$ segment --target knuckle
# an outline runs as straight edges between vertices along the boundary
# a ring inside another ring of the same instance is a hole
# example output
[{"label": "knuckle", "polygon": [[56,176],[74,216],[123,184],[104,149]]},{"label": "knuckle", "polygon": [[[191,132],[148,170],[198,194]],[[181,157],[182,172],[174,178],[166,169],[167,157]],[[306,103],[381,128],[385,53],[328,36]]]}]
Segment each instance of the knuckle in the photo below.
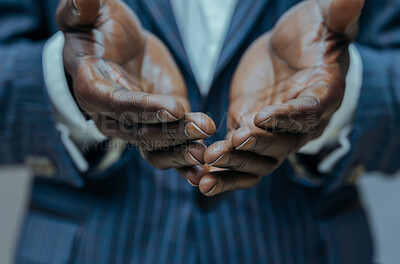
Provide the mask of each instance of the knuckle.
[{"label": "knuckle", "polygon": [[167,129],[163,129],[161,130],[160,130],[156,140],[157,147],[161,148],[164,147],[171,145],[171,136]]},{"label": "knuckle", "polygon": [[175,168],[179,168],[184,167],[191,165],[186,159],[185,156],[188,152],[185,148],[180,146],[176,146],[171,148],[175,151],[173,151],[171,156],[169,157],[174,165]]},{"label": "knuckle", "polygon": [[108,106],[108,110],[113,118],[120,120],[125,118],[125,103],[130,96],[128,95],[129,91],[121,87],[114,90],[110,93],[110,98]]},{"label": "knuckle", "polygon": [[170,161],[172,164],[171,168],[172,167],[175,168],[179,168],[184,166],[182,161],[177,159],[172,158]]},{"label": "knuckle", "polygon": [[154,94],[144,93],[137,93],[134,99],[133,105],[134,104],[141,109],[142,118],[145,120],[150,117],[150,118],[154,118],[154,115],[151,113],[162,108],[161,105],[163,105],[164,101],[163,101]]},{"label": "knuckle", "polygon": [[179,133],[178,129],[171,128],[167,128],[164,135],[165,135],[166,139],[167,140],[171,142],[175,145],[180,143],[182,140],[179,135]]},{"label": "knuckle", "polygon": [[131,134],[131,143],[135,143],[147,149],[151,148],[150,147],[149,143],[149,139],[146,132],[145,132],[143,128],[138,128],[135,132]]},{"label": "knuckle", "polygon": [[153,162],[151,165],[160,170],[167,170],[171,168],[170,166],[160,164],[159,162]]},{"label": "knuckle", "polygon": [[169,169],[168,165],[167,167],[163,162],[160,162],[160,158],[153,152],[141,149],[140,152],[142,156],[149,164],[158,169],[163,170]]},{"label": "knuckle", "polygon": [[275,157],[280,160],[286,159],[290,154],[291,154],[295,152],[300,148],[298,142],[297,144],[297,140],[296,142],[289,144],[289,146],[283,149],[283,150],[280,154]]},{"label": "knuckle", "polygon": [[300,133],[302,131],[303,127],[302,122],[300,122],[296,120],[291,120],[289,124],[288,131],[290,131],[292,133]]},{"label": "knuckle", "polygon": [[155,103],[154,100],[152,100],[153,97],[149,95],[151,94],[144,94],[141,99],[142,103],[145,108],[151,107]]},{"label": "knuckle", "polygon": [[242,176],[237,175],[233,175],[229,180],[223,181],[220,182],[221,186],[221,190],[224,191],[233,191],[237,189],[238,189],[239,185],[240,177]]},{"label": "knuckle", "polygon": [[157,141],[165,143],[167,143],[169,140],[168,134],[161,132],[158,137],[157,140]]},{"label": "knuckle", "polygon": [[239,161],[237,162],[233,165],[230,167],[234,170],[241,170],[245,169],[248,163],[248,157],[244,157],[246,158],[243,158]]},{"label": "knuckle", "polygon": [[137,106],[141,109],[138,114],[140,119],[140,120],[149,121],[153,122],[156,121],[156,117],[152,111],[151,109],[156,109],[156,103],[154,100],[153,96],[149,94],[143,94],[139,95],[140,94],[137,95],[132,97],[131,102],[132,104]]},{"label": "knuckle", "polygon": [[150,161],[149,159],[148,161],[150,164],[151,165],[156,168],[160,170],[166,170],[170,168],[170,167],[165,165],[162,163],[158,161],[158,158],[157,161],[153,160]]},{"label": "knuckle", "polygon": [[259,182],[261,179],[272,171],[271,159],[265,159],[257,168],[254,173],[254,175],[258,176],[259,180],[258,178]]},{"label": "knuckle", "polygon": [[258,147],[260,151],[264,152],[270,150],[272,146],[273,141],[269,138],[266,138],[266,139],[260,142]]},{"label": "knuckle", "polygon": [[316,97],[310,96],[311,97],[307,97],[306,100],[308,103],[305,108],[308,112],[314,112],[315,114],[316,120],[319,121],[321,117],[323,111],[322,104],[320,99]]}]

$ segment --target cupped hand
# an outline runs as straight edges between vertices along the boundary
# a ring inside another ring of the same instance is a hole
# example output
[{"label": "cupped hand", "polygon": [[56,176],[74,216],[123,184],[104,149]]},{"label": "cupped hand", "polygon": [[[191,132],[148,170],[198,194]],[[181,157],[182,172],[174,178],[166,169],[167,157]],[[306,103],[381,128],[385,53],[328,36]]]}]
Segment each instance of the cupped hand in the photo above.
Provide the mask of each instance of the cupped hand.
[{"label": "cupped hand", "polygon": [[264,34],[250,46],[242,58],[233,78],[231,89],[227,140],[215,143],[208,148],[205,154],[205,161],[212,166],[225,169],[205,175],[200,182],[200,190],[205,194],[211,196],[225,191],[252,187],[274,170],[290,155],[296,152],[309,141],[321,135],[333,114],[340,106],[344,93],[346,76],[349,64],[348,46],[356,36],[357,22],[365,0],[309,0],[300,3],[286,12],[271,31]]},{"label": "cupped hand", "polygon": [[161,41],[151,34],[143,30],[135,14],[121,0],[62,0],[57,11],[57,21],[66,38],[63,54],[65,68],[72,80],[72,90],[75,98],[82,111],[95,121],[100,131],[107,136],[121,138],[139,147],[143,156],[156,167],[162,169],[177,168],[185,178],[192,177],[195,181],[209,169],[200,165],[204,163],[204,154],[206,147],[201,143],[195,141],[211,136],[215,131],[215,125],[209,117],[200,113],[191,113],[185,84],[178,68],[168,50]]}]

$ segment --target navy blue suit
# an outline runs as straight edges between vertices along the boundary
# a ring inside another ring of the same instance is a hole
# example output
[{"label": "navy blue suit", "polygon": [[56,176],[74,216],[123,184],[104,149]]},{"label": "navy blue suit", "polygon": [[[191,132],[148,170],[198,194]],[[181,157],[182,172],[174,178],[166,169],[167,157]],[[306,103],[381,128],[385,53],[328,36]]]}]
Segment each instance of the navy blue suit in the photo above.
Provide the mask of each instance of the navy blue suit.
[{"label": "navy blue suit", "polygon": [[[79,173],[65,149],[55,125],[54,111],[44,85],[41,54],[45,40],[57,31],[54,18],[57,1],[45,0],[0,0],[0,163],[19,163],[29,156],[45,156],[55,164],[56,174],[50,179],[37,175],[32,189],[30,205],[23,224],[16,253],[16,263],[270,263],[346,263],[372,263],[373,250],[368,225],[355,188],[349,180],[355,168],[362,164],[368,171],[377,170],[391,174],[400,168],[400,0],[368,0],[360,22],[360,32],[357,42],[364,64],[363,85],[351,136],[352,149],[321,185],[315,186],[297,176],[288,161],[252,189],[228,193],[212,200],[203,197],[172,170],[158,171],[141,158],[135,147],[128,147],[119,161],[104,173]],[[169,2],[165,0],[126,0],[127,4],[136,12],[145,28],[160,37],[170,49],[184,76],[194,110],[208,113],[219,124],[223,124],[211,141],[224,139],[230,80],[241,56],[254,39],[270,29],[284,12],[299,1],[293,0],[239,0],[223,49],[209,96],[202,98],[190,68]],[[204,204],[212,204],[211,209],[205,208]]]}]

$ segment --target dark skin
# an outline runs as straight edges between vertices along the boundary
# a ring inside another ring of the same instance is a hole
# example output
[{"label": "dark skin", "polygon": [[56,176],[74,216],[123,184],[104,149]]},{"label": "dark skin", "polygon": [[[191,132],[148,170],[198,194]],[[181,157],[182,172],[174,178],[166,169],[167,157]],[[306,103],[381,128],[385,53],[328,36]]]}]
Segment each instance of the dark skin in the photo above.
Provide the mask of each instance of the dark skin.
[{"label": "dark skin", "polygon": [[228,134],[225,141],[216,142],[207,148],[200,141],[215,132],[215,125],[209,117],[200,113],[191,113],[185,85],[181,75],[166,47],[154,36],[143,30],[133,12],[119,0],[62,0],[57,13],[57,21],[66,38],[64,50],[64,65],[73,81],[73,91],[79,106],[95,120],[100,131],[110,137],[118,137],[139,146],[143,157],[159,169],[176,168],[193,186],[198,186],[203,194],[211,196],[227,191],[253,187],[265,176],[272,172],[290,155],[296,152],[309,141],[321,135],[334,112],[339,108],[344,94],[345,80],[349,64],[348,46],[354,40],[357,30],[357,22],[365,0],[306,0],[286,12],[271,31],[264,34],[251,45],[244,55],[234,75],[231,86]]},{"label": "dark skin", "polygon": [[244,55],[235,73],[231,86],[229,117],[229,132],[226,140],[210,145],[205,154],[205,161],[212,166],[225,169],[221,171],[212,172],[204,176],[199,183],[200,190],[209,197],[226,191],[254,187],[265,176],[272,172],[290,155],[296,152],[309,141],[321,135],[334,112],[339,108],[344,95],[345,79],[349,64],[348,46],[354,40],[357,30],[357,22],[365,0],[309,0],[300,3],[286,12],[271,31],[263,35],[250,46]]},{"label": "dark skin", "polygon": [[158,38],[143,29],[135,15],[121,0],[61,0],[56,16],[59,27],[64,33],[66,40],[63,53],[65,69],[72,79],[72,89],[77,102],[81,109],[96,122],[97,126],[102,133],[111,138],[121,138],[139,147],[142,155],[146,159],[154,166],[160,169],[176,168],[191,184],[190,178],[199,178],[208,172],[208,166],[203,165],[206,146],[198,141],[212,135],[215,131],[215,125],[209,117],[201,113],[191,113],[186,87],[180,72],[167,48]]}]

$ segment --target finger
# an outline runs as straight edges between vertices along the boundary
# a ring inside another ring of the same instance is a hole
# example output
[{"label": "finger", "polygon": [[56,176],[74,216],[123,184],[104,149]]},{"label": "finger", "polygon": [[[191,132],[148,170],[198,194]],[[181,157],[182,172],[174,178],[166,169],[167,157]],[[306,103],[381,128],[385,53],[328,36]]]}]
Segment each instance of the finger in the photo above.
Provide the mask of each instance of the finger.
[{"label": "finger", "polygon": [[97,120],[95,120],[97,126],[102,133],[110,137],[116,137],[121,138],[146,150],[151,151],[158,150],[169,147],[179,145],[188,141],[193,141],[210,137],[215,131],[215,126],[212,120],[207,115],[200,113],[192,113],[186,115],[184,119],[178,122],[163,124],[138,124],[132,127],[127,127],[115,120],[105,117],[101,117]]},{"label": "finger", "polygon": [[124,88],[119,88],[112,92],[108,100],[103,106],[106,107],[108,114],[113,118],[128,125],[132,125],[136,123],[142,123],[153,124],[160,123],[175,122],[183,118],[185,113],[184,106],[175,98],[171,96],[152,94],[142,92],[130,91]]},{"label": "finger", "polygon": [[283,104],[267,106],[257,113],[254,118],[254,125],[263,129],[270,130],[276,132],[307,133],[315,132],[323,119],[330,116],[337,110],[340,105],[343,93],[342,89],[332,89],[328,84],[323,84],[307,89],[295,99],[289,101]]},{"label": "finger", "polygon": [[207,196],[214,196],[223,192],[249,188],[254,186],[258,184],[262,178],[254,175],[233,171],[227,170],[223,171],[211,172],[203,176],[199,184],[199,188],[202,193]]},{"label": "finger", "polygon": [[258,176],[264,176],[268,174],[278,166],[278,161],[274,159],[268,157],[264,157],[250,152],[244,151],[240,151],[236,150],[230,141],[219,141],[208,147],[204,155],[204,160],[211,166],[219,168],[225,168],[230,169],[234,171],[248,173]]},{"label": "finger", "polygon": [[301,100],[297,99],[296,101],[292,101],[285,104],[279,105],[269,106],[259,111],[256,115],[254,119],[254,124],[260,128],[277,133],[283,133],[287,132],[296,133],[305,133],[314,129],[319,125],[320,121],[320,112],[316,110],[310,105],[305,105],[308,103],[313,104],[307,100]]},{"label": "finger", "polygon": [[365,0],[318,0],[324,17],[325,22],[328,28],[333,31],[339,33],[346,33],[351,26],[355,24],[359,17],[363,8]]},{"label": "finger", "polygon": [[254,153],[262,156],[266,156],[272,158],[276,160],[282,160],[299,150],[303,144],[307,141],[307,135],[303,134],[281,133],[274,133],[255,127],[242,127],[235,132],[232,137],[232,143],[236,150],[253,152]]},{"label": "finger", "polygon": [[204,175],[206,175],[209,171],[209,167],[206,165],[200,165],[196,166],[191,166],[182,168],[178,168],[176,169],[183,178],[187,180],[189,184],[195,187],[198,187],[200,182]]},{"label": "finger", "polygon": [[195,166],[204,164],[204,153],[206,149],[205,145],[199,142],[190,142],[190,143],[177,146],[171,147],[165,150],[151,151],[141,151],[142,155],[150,164],[159,169],[164,170],[172,168],[182,168],[190,166]]},{"label": "finger", "polygon": [[184,106],[175,98],[171,96],[141,92],[141,88],[139,83],[134,83],[120,73],[118,66],[107,63],[103,60],[95,58],[87,58],[79,61],[77,74],[73,85],[76,98],[83,110],[90,112],[101,113],[119,121],[127,125],[132,125],[136,123],[156,123],[175,122],[184,117],[185,111]]},{"label": "finger", "polygon": [[58,24],[61,30],[66,31],[64,30],[79,29],[83,29],[94,24],[98,15],[101,5],[101,0],[62,0],[58,7],[56,16]]},{"label": "finger", "polygon": [[[228,130],[233,130],[243,126],[249,125],[253,123],[254,109],[259,109],[258,105],[264,102],[262,100],[258,101],[254,99],[254,96],[248,95],[249,96],[244,96],[238,99],[233,101],[231,99],[228,114],[229,112],[227,123]],[[243,90],[247,90],[247,88],[243,87]]]}]

